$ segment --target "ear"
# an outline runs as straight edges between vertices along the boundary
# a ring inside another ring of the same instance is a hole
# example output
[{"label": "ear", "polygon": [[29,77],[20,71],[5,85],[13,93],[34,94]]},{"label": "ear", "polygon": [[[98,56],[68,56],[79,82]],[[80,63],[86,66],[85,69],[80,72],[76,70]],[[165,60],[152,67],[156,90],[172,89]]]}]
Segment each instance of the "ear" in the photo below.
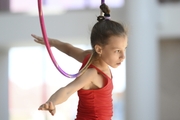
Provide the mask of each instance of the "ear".
[{"label": "ear", "polygon": [[96,53],[98,53],[100,56],[102,53],[102,47],[99,45],[95,45],[95,48],[94,46]]}]

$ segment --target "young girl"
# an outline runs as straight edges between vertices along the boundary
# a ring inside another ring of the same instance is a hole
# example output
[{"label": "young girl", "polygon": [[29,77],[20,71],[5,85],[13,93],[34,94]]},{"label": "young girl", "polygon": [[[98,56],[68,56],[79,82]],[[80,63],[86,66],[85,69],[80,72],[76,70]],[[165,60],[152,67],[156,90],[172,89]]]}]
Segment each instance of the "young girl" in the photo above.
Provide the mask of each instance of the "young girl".
[{"label": "young girl", "polygon": [[[87,50],[85,51],[79,48],[72,46],[71,44],[65,43],[55,39],[49,38],[50,45],[54,47],[77,60],[83,64],[80,70],[81,75],[76,78],[76,79],[66,86],[61,88],[54,93],[49,99],[46,103],[42,104],[39,108],[39,110],[45,110],[49,111],[53,116],[57,110],[55,106],[64,102],[74,93],[77,92],[79,97],[79,101],[78,106],[76,118],[75,120],[111,120],[113,114],[112,95],[113,84],[112,83],[112,75],[109,66],[114,68],[118,67],[125,58],[125,50],[127,46],[127,36],[126,31],[122,25],[116,22],[109,19],[110,15],[110,11],[106,5],[102,4],[100,7],[104,14],[104,16],[98,16],[98,22],[93,26],[90,39],[91,41],[92,50]],[[44,44],[43,38],[35,35],[31,35],[36,39],[34,39],[36,43]]]}]

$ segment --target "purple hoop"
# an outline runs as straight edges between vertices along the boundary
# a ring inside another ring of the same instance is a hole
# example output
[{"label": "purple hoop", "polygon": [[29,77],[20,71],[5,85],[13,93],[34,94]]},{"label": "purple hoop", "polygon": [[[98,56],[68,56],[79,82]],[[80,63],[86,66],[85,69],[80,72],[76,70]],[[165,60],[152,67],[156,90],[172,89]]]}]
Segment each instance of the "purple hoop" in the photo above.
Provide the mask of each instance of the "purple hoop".
[{"label": "purple hoop", "polygon": [[53,63],[60,73],[69,78],[74,78],[78,76],[79,74],[80,73],[74,74],[69,74],[67,73],[59,66],[54,57],[51,50],[48,39],[45,26],[43,13],[42,8],[42,0],[38,0],[38,5],[39,17],[41,29],[43,36],[45,44],[46,47],[50,57]]},{"label": "purple hoop", "polygon": [[[43,36],[46,48],[53,63],[60,73],[64,75],[65,77],[72,78],[76,78],[79,74],[80,73],[73,74],[69,74],[64,71],[58,64],[55,59],[52,53],[49,43],[47,35],[44,21],[44,17],[42,7],[42,0],[38,0],[38,5],[39,17],[41,29]],[[101,0],[101,4],[105,3],[105,0]]]},{"label": "purple hoop", "polygon": [[101,4],[105,3],[105,0],[101,0]]}]

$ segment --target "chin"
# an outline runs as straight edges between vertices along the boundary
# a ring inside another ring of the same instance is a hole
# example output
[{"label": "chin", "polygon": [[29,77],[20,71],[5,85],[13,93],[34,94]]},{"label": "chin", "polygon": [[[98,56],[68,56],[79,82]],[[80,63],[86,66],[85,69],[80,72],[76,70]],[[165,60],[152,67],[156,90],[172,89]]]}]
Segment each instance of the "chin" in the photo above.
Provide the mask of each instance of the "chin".
[{"label": "chin", "polygon": [[114,65],[110,67],[115,68],[119,67],[119,65],[118,65]]}]

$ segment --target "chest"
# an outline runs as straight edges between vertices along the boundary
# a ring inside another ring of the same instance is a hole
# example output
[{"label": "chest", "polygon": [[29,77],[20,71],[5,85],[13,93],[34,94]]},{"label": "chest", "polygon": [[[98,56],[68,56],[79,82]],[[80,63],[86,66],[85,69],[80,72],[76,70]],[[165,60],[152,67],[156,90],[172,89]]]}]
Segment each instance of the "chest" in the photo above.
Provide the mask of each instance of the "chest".
[{"label": "chest", "polygon": [[93,89],[99,89],[104,87],[108,82],[108,81],[112,76],[110,71],[103,71],[104,74],[100,73],[97,73],[97,74],[94,78],[91,83],[90,83],[83,87],[85,88],[82,88],[88,90]]}]

